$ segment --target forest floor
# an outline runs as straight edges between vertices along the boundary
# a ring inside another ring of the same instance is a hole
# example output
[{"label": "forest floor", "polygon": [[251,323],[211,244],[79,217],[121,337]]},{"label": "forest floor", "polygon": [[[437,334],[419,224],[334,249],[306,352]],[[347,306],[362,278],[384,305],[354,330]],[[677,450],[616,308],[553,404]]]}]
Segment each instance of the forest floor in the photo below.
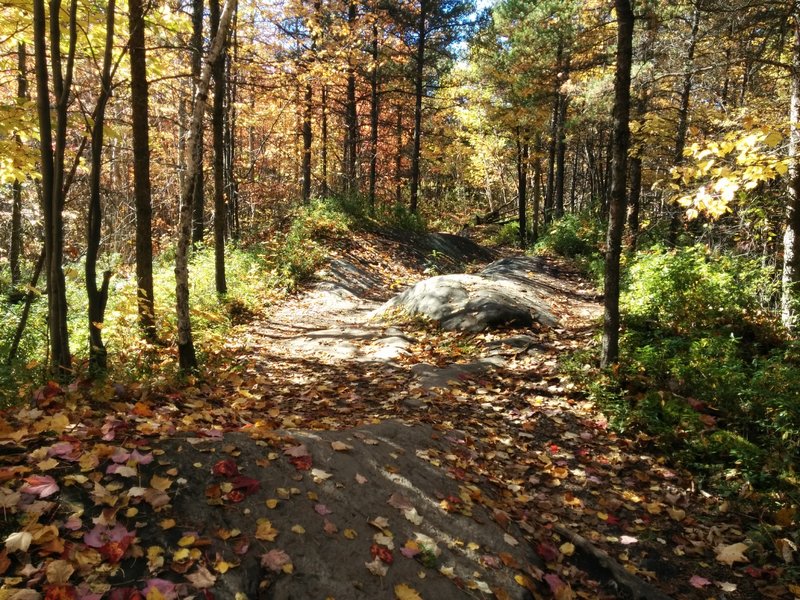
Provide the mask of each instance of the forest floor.
[{"label": "forest floor", "polygon": [[[564,374],[560,360],[594,342],[602,309],[597,290],[567,263],[543,257],[534,276],[561,326],[467,334],[441,331],[415,320],[392,324],[369,319],[371,312],[398,290],[436,270],[457,268],[458,258],[429,261],[412,240],[364,233],[331,240],[331,260],[316,282],[258,315],[248,315],[210,358],[208,376],[180,388],[156,389],[144,383],[42,388],[33,408],[6,415],[0,435],[0,503],[6,512],[0,598],[27,598],[3,590],[42,589],[52,598],[99,598],[103,590],[122,589],[115,598],[134,598],[136,588],[149,598],[180,597],[192,590],[216,598],[454,598],[458,597],[537,598],[792,598],[800,595],[780,566],[749,563],[751,518],[733,510],[729,503],[695,489],[691,477],[648,449],[647,438],[615,435],[603,414]],[[424,538],[411,536],[424,518],[474,562],[452,568]],[[305,513],[292,511],[295,497],[305,500]],[[387,479],[370,493],[367,480]],[[471,579],[457,569],[475,567]]]}]

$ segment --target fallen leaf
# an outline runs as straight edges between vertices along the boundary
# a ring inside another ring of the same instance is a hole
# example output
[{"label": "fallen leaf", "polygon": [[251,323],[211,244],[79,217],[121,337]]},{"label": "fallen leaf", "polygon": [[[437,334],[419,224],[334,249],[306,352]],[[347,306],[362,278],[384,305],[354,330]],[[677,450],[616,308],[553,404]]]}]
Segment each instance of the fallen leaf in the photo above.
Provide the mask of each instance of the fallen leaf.
[{"label": "fallen leaf", "polygon": [[25,531],[13,532],[6,538],[5,543],[6,550],[9,552],[21,551],[26,552],[31,544],[32,538],[32,533]]},{"label": "fallen leaf", "polygon": [[385,576],[388,572],[389,565],[382,562],[379,557],[375,557],[371,562],[365,562],[365,565],[370,572],[375,575],[381,577]]},{"label": "fallen leaf", "polygon": [[196,572],[193,573],[186,576],[186,579],[190,581],[194,587],[201,589],[210,588],[216,583],[216,577],[207,568],[201,565]]},{"label": "fallen leaf", "polygon": [[303,526],[297,524],[291,527],[291,531],[299,535],[303,535],[306,531]]},{"label": "fallen leaf", "polygon": [[262,518],[257,521],[257,529],[255,535],[257,539],[265,541],[274,541],[279,532],[274,528],[269,520]]},{"label": "fallen leaf", "polygon": [[740,542],[726,546],[719,544],[715,550],[716,556],[716,560],[727,565],[731,566],[736,562],[748,562],[748,558],[744,555],[744,551],[748,549],[748,545]]},{"label": "fallen leaf", "polygon": [[352,446],[340,441],[335,441],[330,443],[333,450],[338,451],[346,451],[354,449]]},{"label": "fallen leaf", "polygon": [[75,571],[72,565],[68,562],[64,560],[55,560],[48,564],[45,570],[48,583],[57,585],[66,584]]},{"label": "fallen leaf", "polygon": [[48,476],[32,475],[25,478],[26,485],[22,486],[19,491],[23,493],[34,495],[40,498],[45,498],[58,492],[60,488],[52,477]]},{"label": "fallen leaf", "polygon": [[282,571],[287,564],[291,564],[291,560],[289,556],[285,551],[278,549],[273,549],[261,556],[261,565],[273,571]]},{"label": "fallen leaf", "polygon": [[395,585],[394,590],[396,600],[422,600],[422,598],[417,591],[413,588],[403,583]]},{"label": "fallen leaf", "polygon": [[690,585],[696,588],[701,589],[711,584],[711,581],[703,577],[697,575],[693,575],[689,581]]}]

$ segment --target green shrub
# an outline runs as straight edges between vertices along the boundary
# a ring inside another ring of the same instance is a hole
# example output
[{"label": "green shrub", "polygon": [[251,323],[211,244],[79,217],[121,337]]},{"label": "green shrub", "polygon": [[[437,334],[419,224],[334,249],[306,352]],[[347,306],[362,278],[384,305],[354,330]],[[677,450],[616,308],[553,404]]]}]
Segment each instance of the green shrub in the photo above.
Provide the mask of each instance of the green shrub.
[{"label": "green shrub", "polygon": [[519,245],[519,221],[512,221],[514,222],[506,223],[501,226],[492,238],[492,242],[498,245],[506,245],[510,246],[515,245]]},{"label": "green shrub", "polygon": [[551,252],[569,258],[586,257],[598,252],[597,236],[598,232],[598,225],[594,219],[581,217],[576,215],[566,215],[552,224],[536,245],[537,252]]}]

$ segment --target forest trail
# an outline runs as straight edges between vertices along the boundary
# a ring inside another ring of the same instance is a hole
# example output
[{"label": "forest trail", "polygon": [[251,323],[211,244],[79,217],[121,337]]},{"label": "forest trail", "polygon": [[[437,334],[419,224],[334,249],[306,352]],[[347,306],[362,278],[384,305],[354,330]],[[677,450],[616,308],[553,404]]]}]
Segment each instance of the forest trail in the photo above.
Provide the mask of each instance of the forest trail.
[{"label": "forest trail", "polygon": [[657,589],[673,598],[706,598],[715,590],[726,598],[781,597],[781,586],[768,586],[770,578],[742,580],[723,563],[739,549],[743,531],[712,497],[697,493],[692,482],[649,448],[646,439],[625,439],[610,431],[604,414],[563,378],[558,360],[591,344],[602,309],[596,288],[565,264],[544,257],[535,278],[560,321],[560,329],[512,330],[469,335],[438,331],[413,322],[400,327],[369,319],[370,313],[395,291],[424,277],[421,265],[391,258],[398,244],[372,237],[348,245],[320,275],[320,281],[249,326],[231,354],[243,357],[235,372],[256,383],[247,394],[271,400],[263,405],[274,427],[343,429],[387,420],[431,425],[440,430],[464,433],[469,452],[450,456],[442,468],[488,487],[486,502],[497,522],[515,521],[527,532],[537,555],[560,575],[554,579],[539,579],[537,594],[549,587],[556,598],[657,597]]},{"label": "forest trail", "polygon": [[[44,589],[48,598],[99,599],[95,592],[114,590],[109,598],[182,598],[202,590],[221,600],[331,597],[340,600],[387,598],[612,599],[791,598],[791,590],[778,581],[778,567],[745,564],[749,522],[673,468],[644,438],[615,435],[601,411],[563,374],[561,360],[591,345],[601,309],[596,289],[566,264],[550,258],[533,258],[531,276],[560,322],[556,329],[540,325],[472,334],[442,331],[415,319],[390,324],[368,318],[379,303],[409,284],[437,272],[459,270],[470,256],[484,263],[497,256],[452,237],[431,238],[435,247],[460,251],[432,253],[422,240],[358,233],[335,240],[330,261],[316,281],[236,327],[210,361],[205,377],[167,390],[150,383],[46,385],[35,394],[34,406],[5,415],[0,434],[0,502],[9,517],[3,524],[0,570],[30,575],[8,579],[8,589]],[[31,567],[29,549],[51,559],[46,570]]]}]

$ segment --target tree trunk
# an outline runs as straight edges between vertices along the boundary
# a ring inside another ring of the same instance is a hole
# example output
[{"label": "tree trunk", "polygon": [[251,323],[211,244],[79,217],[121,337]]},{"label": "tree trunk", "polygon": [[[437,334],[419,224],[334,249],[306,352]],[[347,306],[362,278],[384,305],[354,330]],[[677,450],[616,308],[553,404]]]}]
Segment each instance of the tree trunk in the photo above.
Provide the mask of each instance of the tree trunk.
[{"label": "tree trunk", "polygon": [[327,85],[323,84],[321,99],[322,122],[321,125],[321,153],[322,171],[321,194],[323,198],[327,198],[328,194],[328,108],[327,104],[328,100],[328,96]]},{"label": "tree trunk", "polygon": [[517,176],[518,198],[518,210],[519,242],[521,248],[525,248],[527,241],[527,173],[528,155],[529,149],[527,140],[522,139],[522,133],[518,127],[516,136],[517,150]]},{"label": "tree trunk", "polygon": [[149,92],[146,70],[145,30],[142,0],[128,0],[129,14],[129,51],[131,67],[131,100],[134,192],[136,211],[135,255],[137,283],[137,303],[139,327],[146,338],[152,341],[156,339],[157,334],[155,326],[152,239],[152,207],[150,173],[149,124]]},{"label": "tree trunk", "polygon": [[371,86],[370,107],[370,153],[369,176],[369,202],[371,211],[374,213],[375,209],[375,202],[377,171],[378,137],[379,117],[378,74],[378,29],[377,24],[373,24],[372,33],[373,33],[372,46],[372,67],[370,81]]},{"label": "tree trunk", "polygon": [[94,113],[91,135],[91,163],[89,179],[89,198],[86,257],[85,262],[86,287],[88,299],[88,315],[90,371],[94,373],[104,373],[107,369],[107,352],[102,339],[102,331],[111,275],[110,271],[104,272],[101,286],[97,287],[97,262],[101,240],[102,222],[101,180],[105,114],[108,100],[111,94],[111,72],[115,17],[115,0],[109,0],[106,7],[106,37],[100,81],[101,88]]},{"label": "tree trunk", "polygon": [[224,142],[225,158],[225,189],[227,190],[228,204],[226,212],[228,233],[233,240],[239,240],[240,232],[238,183],[235,174],[235,161],[236,157],[235,146],[235,134],[237,114],[236,105],[238,97],[237,77],[232,73],[231,65],[237,63],[238,45],[236,33],[236,23],[238,15],[238,7],[234,14],[232,28],[232,39],[233,57],[227,55],[225,63],[226,93]]},{"label": "tree trunk", "polygon": [[[223,46],[212,66],[212,72],[214,80],[212,120],[214,187],[214,240],[215,262],[215,289],[218,294],[227,294],[227,289],[225,266],[225,236],[226,220],[225,181],[225,150],[224,146],[225,128],[225,105],[226,84],[225,77],[226,45],[223,41]],[[212,38],[217,34],[219,22],[219,0],[209,0],[210,29]]]},{"label": "tree trunk", "polygon": [[531,214],[532,227],[531,238],[531,243],[538,241],[539,231],[539,215],[541,208],[542,187],[541,182],[542,174],[541,155],[541,135],[537,134],[535,146],[534,175],[533,173],[533,204]]},{"label": "tree trunk", "polygon": [[630,250],[635,251],[637,247],[639,231],[640,204],[642,181],[642,160],[640,156],[634,156],[630,158],[630,191],[628,217],[628,225],[630,233]]},{"label": "tree trunk", "polygon": [[[684,152],[688,127],[689,108],[693,81],[694,57],[698,36],[700,17],[700,11],[696,6],[693,15],[690,38],[686,56],[684,60],[684,75],[678,114],[678,122],[673,159],[673,164],[677,167],[684,163]],[[676,243],[682,220],[680,207],[673,206],[671,210],[672,214],[670,221],[668,240],[672,246]]]},{"label": "tree trunk", "polygon": [[566,118],[569,100],[568,96],[562,91],[563,84],[569,77],[570,60],[568,54],[559,69],[558,81],[559,85],[558,94],[559,98],[556,133],[556,153],[554,197],[553,205],[556,220],[562,218],[564,214],[565,174],[566,134]]},{"label": "tree trunk", "polygon": [[604,293],[604,321],[602,343],[601,367],[605,368],[617,362],[619,355],[619,336],[620,316],[619,312],[621,243],[625,218],[626,196],[627,159],[630,136],[629,124],[632,51],[632,41],[634,25],[634,17],[629,0],[615,0],[618,25],[618,32],[615,77],[615,96],[613,117],[612,168],[612,178],[605,264]]},{"label": "tree trunk", "polygon": [[792,56],[792,83],[789,120],[790,129],[788,157],[789,161],[789,183],[787,191],[787,218],[783,241],[783,256],[781,310],[782,323],[791,333],[797,330],[799,306],[798,299],[798,285],[800,285],[800,250],[797,245],[800,240],[800,126],[798,122],[800,118],[800,15],[796,8],[793,15],[794,25],[794,36]]},{"label": "tree trunk", "polygon": [[302,138],[303,142],[302,153],[302,181],[301,196],[303,204],[309,204],[311,196],[311,185],[312,171],[311,166],[312,138],[312,110],[313,90],[310,82],[306,82],[305,87],[302,123]]},{"label": "tree trunk", "polygon": [[50,66],[52,71],[56,124],[54,137],[51,114],[47,51],[47,17],[45,11],[44,0],[33,0],[33,30],[35,67],[37,90],[37,110],[40,135],[40,152],[45,240],[45,269],[48,293],[48,328],[50,340],[50,369],[53,376],[62,380],[71,373],[71,358],[68,339],[66,289],[62,264],[63,260],[64,154],[66,145],[67,109],[71,86],[77,35],[77,0],[72,0],[69,12],[69,39],[66,71],[62,71],[60,16],[61,8],[60,0],[52,0],[50,4],[49,26],[50,32]]},{"label": "tree trunk", "polygon": [[402,153],[403,149],[402,112],[401,107],[398,103],[397,110],[397,117],[395,130],[396,136],[397,152],[395,156],[395,203],[399,206],[402,201]]},{"label": "tree trunk", "polygon": [[[356,91],[355,68],[352,57],[349,57],[346,90],[345,121],[344,168],[344,191],[351,193],[359,191],[356,182],[356,175],[358,132],[358,120],[356,100]],[[352,30],[355,25],[357,17],[357,6],[355,0],[350,0],[348,7],[348,24]]]},{"label": "tree trunk", "polygon": [[38,294],[36,290],[41,273],[45,260],[45,252],[43,248],[36,264],[25,299],[23,310],[12,341],[6,361],[6,365],[11,365],[16,357],[21,339],[27,324],[31,307]]},{"label": "tree trunk", "polygon": [[[194,196],[192,200],[193,212],[192,244],[198,244],[203,242],[205,225],[204,218],[204,201],[203,146],[203,125],[201,120],[201,129],[198,135],[200,142],[197,170],[194,176],[193,192]],[[196,101],[198,95],[197,90],[201,73],[203,50],[203,32],[204,0],[192,0],[192,24],[193,28],[191,42],[192,59],[191,63],[193,84],[193,97]]]},{"label": "tree trunk", "polygon": [[[12,206],[11,235],[9,251],[9,262],[12,285],[16,286],[21,281],[21,270],[20,259],[22,251],[22,182],[15,178],[12,188]],[[18,55],[17,94],[18,99],[23,100],[28,98],[27,61],[27,51],[24,43],[19,43],[17,51]],[[21,139],[16,135],[16,145],[22,145]]]},{"label": "tree trunk", "polygon": [[421,0],[417,34],[418,36],[416,53],[415,78],[415,102],[413,147],[411,161],[410,186],[410,212],[417,213],[420,176],[421,131],[422,123],[422,101],[424,93],[424,65],[427,33],[426,28],[426,23],[428,7],[428,0]]},{"label": "tree trunk", "polygon": [[227,34],[236,0],[226,0],[220,18],[219,27],[201,71],[201,75],[197,83],[187,143],[189,151],[185,184],[181,194],[181,202],[179,214],[178,235],[175,270],[176,282],[176,303],[179,363],[181,371],[186,372],[196,371],[197,365],[196,355],[193,341],[190,315],[189,290],[188,254],[192,229],[192,203],[201,157],[200,148],[202,144],[202,124],[212,71],[212,66],[221,52]]}]

